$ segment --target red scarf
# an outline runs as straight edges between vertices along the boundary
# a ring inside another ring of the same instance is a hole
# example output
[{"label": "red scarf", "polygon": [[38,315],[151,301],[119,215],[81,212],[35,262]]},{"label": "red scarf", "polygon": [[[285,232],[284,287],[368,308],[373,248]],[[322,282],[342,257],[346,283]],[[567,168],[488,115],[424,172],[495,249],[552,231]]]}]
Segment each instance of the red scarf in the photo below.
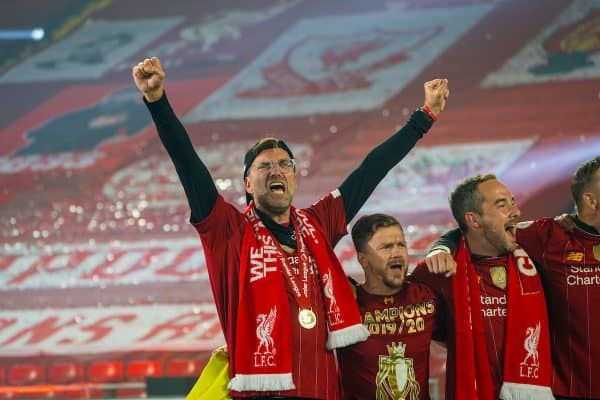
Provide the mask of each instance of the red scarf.
[{"label": "red scarf", "polygon": [[[289,269],[285,253],[257,215],[252,202],[245,212],[248,221],[244,233],[241,252],[239,280],[239,297],[235,341],[235,374],[228,387],[236,391],[282,391],[295,389],[292,374],[291,336],[290,315],[284,272]],[[340,263],[317,223],[307,214],[292,207],[290,218],[295,230],[298,255],[305,263],[299,262],[301,269],[300,276],[295,276],[298,285],[291,285],[294,292],[308,294],[310,260],[314,258],[314,266],[318,274],[325,301],[326,309],[313,310],[318,318],[327,318],[328,331],[327,348],[332,349],[366,340],[369,331],[361,324],[359,311],[350,286]]]},{"label": "red scarf", "polygon": [[[547,308],[541,282],[532,261],[524,250],[518,247],[508,258],[507,309],[507,317],[505,329],[505,345],[503,382],[499,398],[509,400],[554,400],[550,387],[551,377],[551,360]],[[493,400],[495,395],[491,376],[481,307],[479,281],[466,242],[463,236],[456,255],[457,271],[453,281],[454,303],[456,318],[456,399],[468,399]]]}]

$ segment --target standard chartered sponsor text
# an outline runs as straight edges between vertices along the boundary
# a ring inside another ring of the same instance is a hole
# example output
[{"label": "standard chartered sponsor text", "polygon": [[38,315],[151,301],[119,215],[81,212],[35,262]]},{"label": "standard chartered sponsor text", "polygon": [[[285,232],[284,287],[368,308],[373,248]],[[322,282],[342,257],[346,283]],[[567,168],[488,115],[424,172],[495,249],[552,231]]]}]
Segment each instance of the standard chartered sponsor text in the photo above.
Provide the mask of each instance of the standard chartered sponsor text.
[{"label": "standard chartered sponsor text", "polygon": [[570,286],[579,286],[600,285],[600,265],[584,266],[580,266],[571,265],[569,268],[569,273],[567,276],[567,284]]}]

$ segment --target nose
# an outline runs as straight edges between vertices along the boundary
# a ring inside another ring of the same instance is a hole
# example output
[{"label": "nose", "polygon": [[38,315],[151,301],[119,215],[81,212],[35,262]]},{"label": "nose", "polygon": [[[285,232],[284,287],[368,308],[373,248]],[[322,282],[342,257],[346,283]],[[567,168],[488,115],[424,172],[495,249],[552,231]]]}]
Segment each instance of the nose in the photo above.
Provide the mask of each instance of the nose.
[{"label": "nose", "polygon": [[392,248],[392,250],[390,256],[392,258],[402,258],[402,246],[398,245],[394,245]]},{"label": "nose", "polygon": [[513,217],[518,218],[521,216],[521,212],[520,208],[517,203],[513,203],[510,212],[510,216]]}]

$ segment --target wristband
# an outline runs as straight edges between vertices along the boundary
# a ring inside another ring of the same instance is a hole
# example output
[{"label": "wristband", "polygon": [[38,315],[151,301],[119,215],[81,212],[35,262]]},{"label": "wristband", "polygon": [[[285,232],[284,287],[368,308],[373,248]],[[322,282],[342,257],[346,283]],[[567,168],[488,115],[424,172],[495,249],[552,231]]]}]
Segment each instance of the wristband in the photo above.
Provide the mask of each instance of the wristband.
[{"label": "wristband", "polygon": [[435,122],[437,119],[437,117],[427,105],[425,105],[420,108],[423,112],[427,113],[432,120],[433,121]]}]

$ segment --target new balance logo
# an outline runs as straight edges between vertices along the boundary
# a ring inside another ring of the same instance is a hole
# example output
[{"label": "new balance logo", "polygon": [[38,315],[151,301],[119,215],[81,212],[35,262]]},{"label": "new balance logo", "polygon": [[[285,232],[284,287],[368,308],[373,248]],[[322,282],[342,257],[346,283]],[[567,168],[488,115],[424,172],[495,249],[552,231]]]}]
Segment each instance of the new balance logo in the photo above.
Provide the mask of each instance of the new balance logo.
[{"label": "new balance logo", "polygon": [[574,261],[578,262],[582,261],[584,255],[583,252],[569,252],[567,256],[567,260],[570,261]]}]

